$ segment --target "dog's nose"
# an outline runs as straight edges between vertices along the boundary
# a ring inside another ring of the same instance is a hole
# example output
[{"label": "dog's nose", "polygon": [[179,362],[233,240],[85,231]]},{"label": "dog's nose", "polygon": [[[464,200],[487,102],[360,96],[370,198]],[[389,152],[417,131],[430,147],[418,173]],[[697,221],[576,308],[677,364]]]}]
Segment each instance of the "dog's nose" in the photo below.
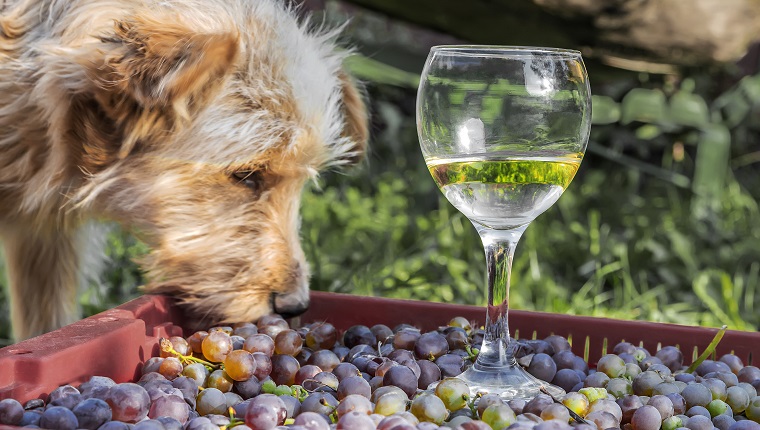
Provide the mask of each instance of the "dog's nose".
[{"label": "dog's nose", "polygon": [[302,314],[309,308],[309,300],[308,293],[305,295],[297,293],[283,294],[274,293],[272,298],[273,304],[273,309],[275,313],[279,314],[284,318],[291,318]]}]

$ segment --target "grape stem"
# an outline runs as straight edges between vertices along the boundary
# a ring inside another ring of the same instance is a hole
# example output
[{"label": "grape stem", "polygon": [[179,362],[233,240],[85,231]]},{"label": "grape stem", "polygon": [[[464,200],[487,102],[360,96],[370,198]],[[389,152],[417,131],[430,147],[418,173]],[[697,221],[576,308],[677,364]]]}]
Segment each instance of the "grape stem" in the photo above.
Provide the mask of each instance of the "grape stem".
[{"label": "grape stem", "polygon": [[172,344],[169,340],[165,338],[161,338],[159,342],[160,349],[164,352],[175,356],[184,364],[195,363],[199,363],[211,369],[215,370],[220,368],[222,364],[214,364],[210,362],[188,355],[184,355],[180,353],[174,349]]},{"label": "grape stem", "polygon": [[230,421],[228,425],[220,427],[220,430],[225,430],[241,425],[245,424],[244,420],[238,419],[235,415],[235,413],[234,408],[230,407],[229,406],[228,410]]},{"label": "grape stem", "polygon": [[705,350],[688,368],[685,373],[690,373],[694,372],[699,365],[708,357],[714,353],[717,346],[721,340],[727,329],[727,325],[723,325],[716,334],[710,343]]}]

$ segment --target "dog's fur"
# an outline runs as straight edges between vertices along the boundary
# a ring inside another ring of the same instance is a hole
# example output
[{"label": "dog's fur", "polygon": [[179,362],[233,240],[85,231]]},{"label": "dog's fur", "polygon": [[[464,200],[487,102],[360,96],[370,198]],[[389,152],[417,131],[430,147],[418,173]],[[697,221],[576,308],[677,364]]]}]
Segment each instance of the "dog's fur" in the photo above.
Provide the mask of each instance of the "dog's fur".
[{"label": "dog's fur", "polygon": [[132,229],[152,250],[142,263],[148,277],[147,291],[175,294],[198,315],[222,322],[253,320],[282,306],[300,308],[308,301],[308,270],[298,238],[300,196],[303,186],[323,168],[355,162],[363,155],[367,138],[366,111],[356,87],[342,69],[343,52],[335,47],[335,33],[308,29],[291,8],[268,0],[18,0],[4,3],[0,24],[0,235],[4,246],[9,277],[14,334],[19,340],[62,326],[77,318],[76,293],[87,271],[88,257],[101,251],[90,249],[89,219],[112,219]]}]

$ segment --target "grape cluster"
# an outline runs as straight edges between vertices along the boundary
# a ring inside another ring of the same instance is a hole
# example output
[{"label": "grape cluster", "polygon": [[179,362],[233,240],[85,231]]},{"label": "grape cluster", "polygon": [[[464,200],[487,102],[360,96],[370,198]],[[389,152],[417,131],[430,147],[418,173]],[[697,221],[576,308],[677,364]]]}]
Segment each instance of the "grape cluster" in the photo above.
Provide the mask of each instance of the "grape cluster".
[{"label": "grape cluster", "polygon": [[645,349],[622,341],[598,361],[595,370],[571,351],[568,341],[560,336],[518,341],[517,361],[531,374],[568,391],[561,399],[542,394],[531,400],[504,400],[490,393],[471,398],[467,385],[455,377],[474,362],[484,333],[462,318],[454,318],[447,326],[425,333],[405,323],[396,327],[356,325],[341,333],[329,323],[317,322],[293,330],[283,318],[271,314],[254,323],[215,327],[183,337],[162,338],[160,356],[145,361],[139,381],[118,384],[109,378],[96,376],[77,387],[65,385],[52,391],[45,402],[37,398],[23,405],[12,398],[0,401],[0,424],[57,430],[229,430],[263,430],[287,428],[293,430],[366,429],[393,430],[450,428],[464,430],[573,430],[617,429],[630,430],[760,430],[760,368],[744,364],[736,355],[725,355],[716,361],[706,360],[687,373],[682,353],[675,347],[664,347],[652,354]]}]

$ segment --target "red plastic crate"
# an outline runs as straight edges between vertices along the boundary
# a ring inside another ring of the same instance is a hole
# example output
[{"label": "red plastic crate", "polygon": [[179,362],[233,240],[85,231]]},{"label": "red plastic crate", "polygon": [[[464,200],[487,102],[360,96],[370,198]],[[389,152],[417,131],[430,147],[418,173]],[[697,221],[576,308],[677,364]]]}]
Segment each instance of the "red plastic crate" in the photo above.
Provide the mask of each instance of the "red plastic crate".
[{"label": "red plastic crate", "polygon": [[[188,334],[194,329],[192,320],[186,318],[170,299],[164,296],[146,295],[115,308],[44,335],[0,349],[0,399],[14,398],[22,402],[35,398],[45,398],[50,391],[63,384],[77,385],[96,375],[108,376],[120,383],[137,378],[143,361],[158,353],[158,341],[160,337]],[[510,324],[513,335],[523,338],[542,338],[554,333],[571,338],[574,353],[587,357],[592,364],[616,344],[623,340],[642,345],[653,352],[661,345],[678,345],[688,356],[695,351],[704,349],[716,333],[715,329],[656,323],[623,321],[602,318],[582,317],[523,311],[510,311]],[[392,327],[403,322],[413,324],[424,330],[430,330],[445,324],[455,315],[483,323],[485,315],[484,309],[480,307],[313,292],[311,309],[293,324],[298,324],[321,320],[330,322],[342,331],[355,324],[372,325],[382,323]],[[733,352],[749,365],[760,356],[760,333],[727,331],[717,350],[717,355]]]}]

